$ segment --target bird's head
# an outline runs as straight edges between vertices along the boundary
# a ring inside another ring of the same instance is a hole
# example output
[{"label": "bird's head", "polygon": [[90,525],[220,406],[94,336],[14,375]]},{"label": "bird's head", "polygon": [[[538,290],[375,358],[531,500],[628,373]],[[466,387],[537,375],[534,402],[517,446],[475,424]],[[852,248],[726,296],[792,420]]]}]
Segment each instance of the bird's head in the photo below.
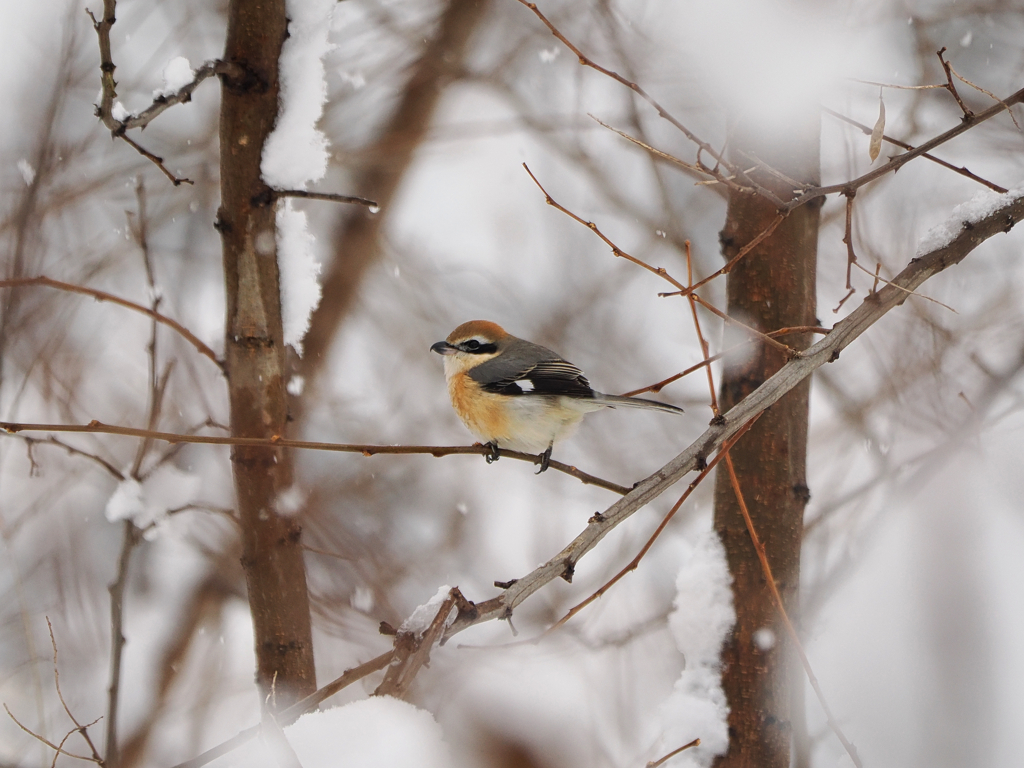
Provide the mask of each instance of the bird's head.
[{"label": "bird's head", "polygon": [[451,332],[446,340],[434,343],[430,349],[444,357],[446,376],[450,376],[470,369],[497,356],[501,351],[506,341],[513,338],[501,327],[491,321],[475,320],[464,323]]}]

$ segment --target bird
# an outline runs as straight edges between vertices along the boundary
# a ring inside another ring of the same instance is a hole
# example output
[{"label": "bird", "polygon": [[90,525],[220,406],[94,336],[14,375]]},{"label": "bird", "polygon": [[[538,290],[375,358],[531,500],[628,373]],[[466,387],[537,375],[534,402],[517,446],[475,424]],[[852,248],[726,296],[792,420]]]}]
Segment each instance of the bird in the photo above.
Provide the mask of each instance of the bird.
[{"label": "bird", "polygon": [[551,350],[510,334],[493,321],[475,320],[461,324],[450,333],[446,340],[434,343],[429,349],[443,357],[445,378],[453,409],[468,429],[490,449],[485,456],[489,464],[499,458],[499,448],[541,455],[539,474],[548,468],[554,443],[572,434],[585,414],[606,408],[622,406],[682,414],[683,408],[647,399],[605,394],[594,390],[581,370]]}]

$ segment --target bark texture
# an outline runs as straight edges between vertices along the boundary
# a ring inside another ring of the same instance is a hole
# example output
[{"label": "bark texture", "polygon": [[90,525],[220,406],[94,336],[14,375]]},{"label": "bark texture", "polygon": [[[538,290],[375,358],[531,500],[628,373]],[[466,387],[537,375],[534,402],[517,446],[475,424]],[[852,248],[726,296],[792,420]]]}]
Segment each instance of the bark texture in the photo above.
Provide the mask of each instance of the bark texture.
[{"label": "bark texture", "polygon": [[[278,61],[287,30],[284,0],[230,0],[228,11],[228,27],[225,60],[243,67],[243,77],[223,77],[220,135],[222,200],[217,225],[222,237],[227,303],[225,359],[229,388],[232,433],[237,436],[266,437],[285,434],[287,411],[285,366],[276,242],[275,210],[260,172],[261,152],[278,113]],[[254,629],[258,681],[267,707],[279,709],[316,690],[309,605],[299,526],[293,518],[278,515],[273,505],[279,492],[291,484],[290,459],[283,450],[235,447],[232,458],[238,510],[242,526],[244,568]]]},{"label": "bark texture", "polygon": [[[737,622],[723,652],[723,685],[729,705],[730,750],[715,763],[722,768],[789,768],[795,655],[769,591],[726,470],[719,468],[715,488],[715,527],[725,546],[733,584]],[[799,564],[804,508],[809,497],[805,474],[809,386],[809,378],[775,404],[731,451],[740,484],[756,530],[763,544],[789,616],[796,622],[798,609]],[[748,325],[766,332],[789,326],[816,325],[815,276],[820,203],[813,202],[794,211],[769,237],[741,261],[727,277],[728,313]],[[748,169],[753,155],[795,180],[816,185],[819,179],[817,116],[800,131],[789,133],[785,143],[774,144],[755,124],[739,125],[732,139],[734,161]],[[787,362],[784,353],[758,342],[726,362],[721,389],[720,407],[724,412],[747,396]],[[778,212],[764,197],[734,192],[730,194],[726,223],[721,235],[724,258],[729,259],[770,225]],[[754,177],[785,200],[794,197],[792,185],[764,172]],[[810,335],[788,336],[783,340],[800,350],[810,345]]]}]

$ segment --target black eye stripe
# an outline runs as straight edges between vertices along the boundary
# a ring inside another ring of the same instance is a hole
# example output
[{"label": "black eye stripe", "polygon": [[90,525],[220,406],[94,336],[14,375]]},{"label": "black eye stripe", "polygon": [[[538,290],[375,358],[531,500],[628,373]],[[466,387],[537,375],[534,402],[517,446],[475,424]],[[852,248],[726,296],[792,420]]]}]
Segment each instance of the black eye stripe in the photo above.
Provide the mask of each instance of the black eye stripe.
[{"label": "black eye stripe", "polygon": [[472,354],[489,354],[494,353],[498,350],[496,344],[488,342],[482,342],[477,339],[470,339],[466,341],[455,345],[459,349],[464,352]]}]

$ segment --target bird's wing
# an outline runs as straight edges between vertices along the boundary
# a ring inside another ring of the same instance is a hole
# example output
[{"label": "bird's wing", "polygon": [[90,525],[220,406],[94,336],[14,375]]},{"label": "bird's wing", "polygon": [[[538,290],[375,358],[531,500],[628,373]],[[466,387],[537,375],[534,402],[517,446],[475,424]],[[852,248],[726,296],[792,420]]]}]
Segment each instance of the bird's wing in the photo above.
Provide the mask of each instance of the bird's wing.
[{"label": "bird's wing", "polygon": [[[509,395],[564,395],[572,397],[589,398],[594,394],[585,376],[579,368],[538,345],[530,345],[531,348],[520,351],[512,350],[472,369],[468,374],[487,391]],[[544,350],[540,354],[535,350]]]}]

